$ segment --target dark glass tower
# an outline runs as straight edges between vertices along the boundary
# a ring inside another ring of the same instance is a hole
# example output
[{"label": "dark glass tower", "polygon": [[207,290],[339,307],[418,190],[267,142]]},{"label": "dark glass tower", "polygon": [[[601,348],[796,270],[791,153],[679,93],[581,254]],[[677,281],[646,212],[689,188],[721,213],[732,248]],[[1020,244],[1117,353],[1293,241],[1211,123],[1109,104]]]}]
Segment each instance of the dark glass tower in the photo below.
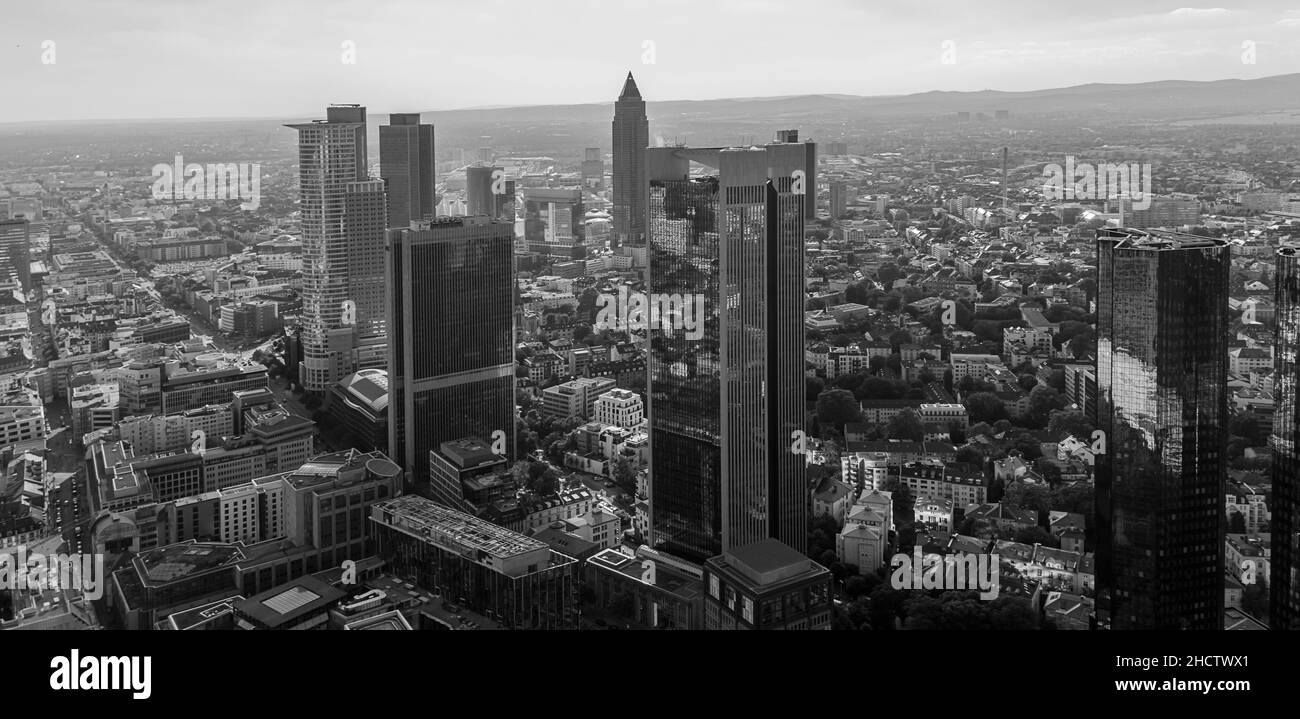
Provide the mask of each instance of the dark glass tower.
[{"label": "dark glass tower", "polygon": [[[792,172],[805,166],[803,149],[794,145],[772,144],[762,148],[711,149],[655,148],[648,152],[650,296],[703,294],[702,333],[694,340],[683,330],[652,326],[649,335],[649,418],[651,434],[651,544],[696,562],[772,537],[802,552],[806,542],[807,506],[803,459],[790,451],[792,432],[802,428],[804,414],[802,340],[803,196],[790,193]],[[691,160],[717,169],[716,177],[689,178]]]},{"label": "dark glass tower", "polygon": [[1106,452],[1096,458],[1097,608],[1099,626],[1117,629],[1221,629],[1224,591],[1224,487],[1227,432],[1227,312],[1230,253],[1225,241],[1182,234],[1121,229],[1098,230],[1097,382],[1098,398],[1096,426],[1105,433]]},{"label": "dark glass tower", "polygon": [[[467,216],[487,215],[493,218],[515,222],[515,180],[505,179],[504,168],[491,166],[471,166],[466,169],[466,178]],[[494,174],[499,172],[503,174],[494,178]]]},{"label": "dark glass tower", "polygon": [[555,258],[580,259],[586,257],[583,192],[580,188],[524,188],[520,193],[523,209],[523,219],[524,238],[530,252],[542,253]]},{"label": "dark glass tower", "polygon": [[815,142],[809,141],[799,141],[799,130],[790,129],[778,131],[776,142],[794,144],[802,148],[804,155],[805,193],[809,199],[805,206],[805,219],[811,221],[816,219],[816,200],[818,196],[817,183],[817,146]]},{"label": "dark glass tower", "polygon": [[633,76],[630,71],[615,106],[615,113],[612,125],[613,153],[613,238],[610,244],[644,245],[646,229],[646,151],[649,144],[649,135],[645,101],[641,97]]},{"label": "dark glass tower", "polygon": [[390,457],[404,468],[417,492],[428,487],[430,452],[444,442],[474,435],[490,442],[495,430],[506,432],[507,456],[513,458],[515,415],[513,337],[513,224],[480,216],[416,222],[416,228],[389,230],[389,300],[392,332],[389,365]]},{"label": "dark glass tower", "polygon": [[1284,246],[1277,252],[1276,301],[1276,339],[1274,392],[1275,410],[1272,436],[1273,460],[1273,492],[1271,513],[1272,554],[1270,566],[1270,627],[1277,629],[1300,629],[1300,565],[1296,564],[1300,556],[1300,459],[1297,455],[1297,441],[1300,437],[1300,405],[1297,401],[1297,385],[1300,381],[1300,370],[1297,365],[1297,351],[1300,347],[1300,247]]},{"label": "dark glass tower", "polygon": [[434,125],[420,124],[420,113],[390,114],[390,125],[380,126],[380,175],[386,184],[388,195],[388,213],[387,228],[406,228],[411,220],[430,218],[435,215],[437,205],[434,154]]}]

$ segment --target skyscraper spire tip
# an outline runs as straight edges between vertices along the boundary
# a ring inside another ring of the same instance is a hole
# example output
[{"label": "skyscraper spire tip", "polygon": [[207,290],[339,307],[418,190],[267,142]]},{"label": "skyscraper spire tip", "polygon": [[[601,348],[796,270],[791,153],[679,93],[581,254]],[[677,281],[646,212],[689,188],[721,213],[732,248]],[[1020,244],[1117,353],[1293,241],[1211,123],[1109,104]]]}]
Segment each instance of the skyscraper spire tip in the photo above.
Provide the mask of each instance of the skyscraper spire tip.
[{"label": "skyscraper spire tip", "polygon": [[641,98],[640,93],[631,71],[629,71],[620,95],[620,99],[629,98]]}]

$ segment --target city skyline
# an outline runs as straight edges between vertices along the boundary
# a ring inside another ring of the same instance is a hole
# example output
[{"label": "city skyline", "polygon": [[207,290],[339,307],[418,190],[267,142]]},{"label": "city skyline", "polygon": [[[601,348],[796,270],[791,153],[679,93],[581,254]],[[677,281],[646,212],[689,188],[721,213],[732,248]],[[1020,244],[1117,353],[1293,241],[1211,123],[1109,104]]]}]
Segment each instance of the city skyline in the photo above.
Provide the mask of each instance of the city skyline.
[{"label": "city skyline", "polygon": [[[0,167],[0,295],[4,300],[0,549],[56,539],[109,556],[121,580],[103,609],[103,627],[151,628],[209,609],[240,628],[353,628],[361,613],[390,601],[394,628],[951,629],[1262,629],[1297,623],[1297,465],[1295,241],[1300,225],[1300,111],[1236,106],[1283,84],[1254,83],[1210,110],[1124,84],[1037,98],[1052,108],[963,104],[931,89],[928,119],[828,108],[838,97],[741,102],[730,112],[646,112],[647,100],[667,85],[689,94],[726,72],[728,92],[772,91],[800,72],[807,87],[844,79],[816,65],[838,59],[842,75],[859,66],[829,48],[806,64],[744,66],[751,48],[777,38],[819,49],[857,9],[826,16],[761,0],[729,0],[719,8],[663,7],[706,25],[731,10],[736,43],[698,51],[699,78],[676,72],[672,32],[646,49],[656,61],[586,60],[619,33],[654,29],[631,10],[573,43],[549,20],[535,22],[529,41],[567,44],[503,88],[490,65],[473,78],[476,89],[576,98],[589,85],[622,92],[578,117],[485,110],[451,124],[410,111],[376,118],[372,102],[329,104],[322,120],[268,121],[264,138],[238,127],[110,137],[9,134],[22,147]],[[1243,28],[1300,28],[1300,12],[1154,6],[1112,9],[1116,33],[1071,47],[1093,53],[1162,22],[1201,33],[1179,61],[1203,78],[1223,36]],[[178,149],[171,193],[143,179],[160,137],[197,161],[219,152],[260,162],[200,164],[192,183]],[[963,74],[988,64],[996,49],[944,38],[927,61]],[[386,84],[331,84],[331,98],[386,102],[406,76],[386,64]],[[192,583],[149,566],[241,559],[242,567]],[[1061,8],[1023,28],[1089,29],[1097,9]],[[291,55],[318,24],[363,5],[328,1],[280,49]],[[36,498],[63,512],[84,493],[95,516],[75,527],[55,526]],[[82,483],[62,496],[44,482],[46,455]],[[320,603],[275,617],[282,591]],[[900,55],[896,75],[943,87]],[[930,576],[938,554],[972,571]],[[268,181],[242,195],[247,168],[266,168]],[[585,72],[558,84],[553,65],[578,62]],[[1261,34],[1233,52],[1265,53],[1274,46]],[[355,25],[364,31],[396,27],[386,16]],[[403,26],[434,16],[407,4]],[[342,577],[360,562],[368,591]],[[272,110],[257,82],[245,101]],[[418,596],[380,597],[394,581]],[[123,17],[147,5],[120,0]]]}]

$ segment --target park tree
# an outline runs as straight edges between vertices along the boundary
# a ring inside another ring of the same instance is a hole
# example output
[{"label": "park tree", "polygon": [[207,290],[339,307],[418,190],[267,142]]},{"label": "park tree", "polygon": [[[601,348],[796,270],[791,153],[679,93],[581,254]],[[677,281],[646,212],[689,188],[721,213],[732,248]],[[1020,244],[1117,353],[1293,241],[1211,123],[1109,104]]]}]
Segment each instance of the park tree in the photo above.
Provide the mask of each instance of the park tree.
[{"label": "park tree", "polygon": [[1055,511],[1074,512],[1090,516],[1094,510],[1095,493],[1093,485],[1087,482],[1076,482],[1069,485],[1065,485],[1057,488],[1051,492],[1051,509]]},{"label": "park tree", "polygon": [[1035,527],[1022,528],[1016,531],[1013,536],[1013,541],[1029,545],[1040,544],[1047,547],[1055,548],[1059,548],[1059,539],[1053,535],[1041,526],[1033,526]]},{"label": "park tree", "polygon": [[1067,409],[1051,411],[1048,423],[1048,431],[1055,437],[1060,437],[1066,434],[1073,436],[1083,441],[1088,441],[1094,429],[1093,423],[1078,410]]},{"label": "park tree", "polygon": [[889,477],[882,483],[881,490],[890,493],[895,524],[900,527],[914,522],[914,511],[915,497],[910,487],[898,477]]},{"label": "park tree", "polygon": [[1068,343],[1069,350],[1074,357],[1083,357],[1095,354],[1096,344],[1094,332],[1090,328],[1088,331],[1082,332],[1071,339]]},{"label": "park tree", "polygon": [[823,425],[829,425],[842,432],[846,423],[856,423],[862,420],[861,410],[857,400],[851,391],[840,389],[823,391],[816,400],[816,415],[819,423]]},{"label": "park tree", "polygon": [[1246,533],[1247,529],[1244,516],[1241,512],[1233,511],[1229,513],[1229,533],[1240,534]]},{"label": "park tree", "polygon": [[900,412],[890,419],[887,425],[887,433],[889,438],[899,440],[923,441],[925,436],[925,423],[917,410],[909,408]]},{"label": "park tree", "polygon": [[1054,388],[1041,385],[1032,389],[1029,396],[1029,417],[1039,428],[1046,425],[1052,412],[1063,408],[1068,402]]},{"label": "park tree", "polygon": [[1250,446],[1260,446],[1265,442],[1266,433],[1262,431],[1259,421],[1254,413],[1250,411],[1239,413],[1231,418],[1228,423],[1228,428],[1231,435],[1244,438]]},{"label": "park tree", "polygon": [[806,392],[806,400],[815,402],[818,397],[824,389],[825,383],[820,377],[808,376],[805,378]]},{"label": "park tree", "polygon": [[1033,510],[1038,513],[1040,522],[1052,508],[1052,499],[1051,490],[1044,484],[1015,481],[1008,486],[1002,499],[1005,504]]},{"label": "park tree", "polygon": [[851,284],[845,289],[845,298],[847,302],[865,305],[870,305],[871,301],[871,285],[865,281]]},{"label": "park tree", "polygon": [[998,396],[990,392],[975,392],[966,396],[964,403],[970,415],[971,422],[995,422],[1008,416],[1006,410]]}]

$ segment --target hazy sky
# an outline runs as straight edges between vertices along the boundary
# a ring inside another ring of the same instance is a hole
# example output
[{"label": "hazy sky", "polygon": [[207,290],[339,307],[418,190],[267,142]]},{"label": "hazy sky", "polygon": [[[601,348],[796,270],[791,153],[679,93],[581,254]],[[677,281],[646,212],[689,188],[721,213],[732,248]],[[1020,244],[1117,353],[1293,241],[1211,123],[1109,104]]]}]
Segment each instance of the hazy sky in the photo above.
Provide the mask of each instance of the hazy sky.
[{"label": "hazy sky", "polygon": [[[57,119],[202,117],[298,117],[319,115],[330,102],[361,102],[377,113],[505,105],[611,102],[630,68],[648,101],[823,93],[874,95],[943,90],[1027,90],[1089,83],[1248,78],[1300,72],[1300,11],[1293,0],[1256,0],[1247,4],[1193,8],[1151,0],[1091,0],[1073,3],[1022,0],[245,0],[8,0],[0,18],[0,65],[4,87],[0,122]],[[346,42],[355,48],[355,64],[345,64]]]}]

